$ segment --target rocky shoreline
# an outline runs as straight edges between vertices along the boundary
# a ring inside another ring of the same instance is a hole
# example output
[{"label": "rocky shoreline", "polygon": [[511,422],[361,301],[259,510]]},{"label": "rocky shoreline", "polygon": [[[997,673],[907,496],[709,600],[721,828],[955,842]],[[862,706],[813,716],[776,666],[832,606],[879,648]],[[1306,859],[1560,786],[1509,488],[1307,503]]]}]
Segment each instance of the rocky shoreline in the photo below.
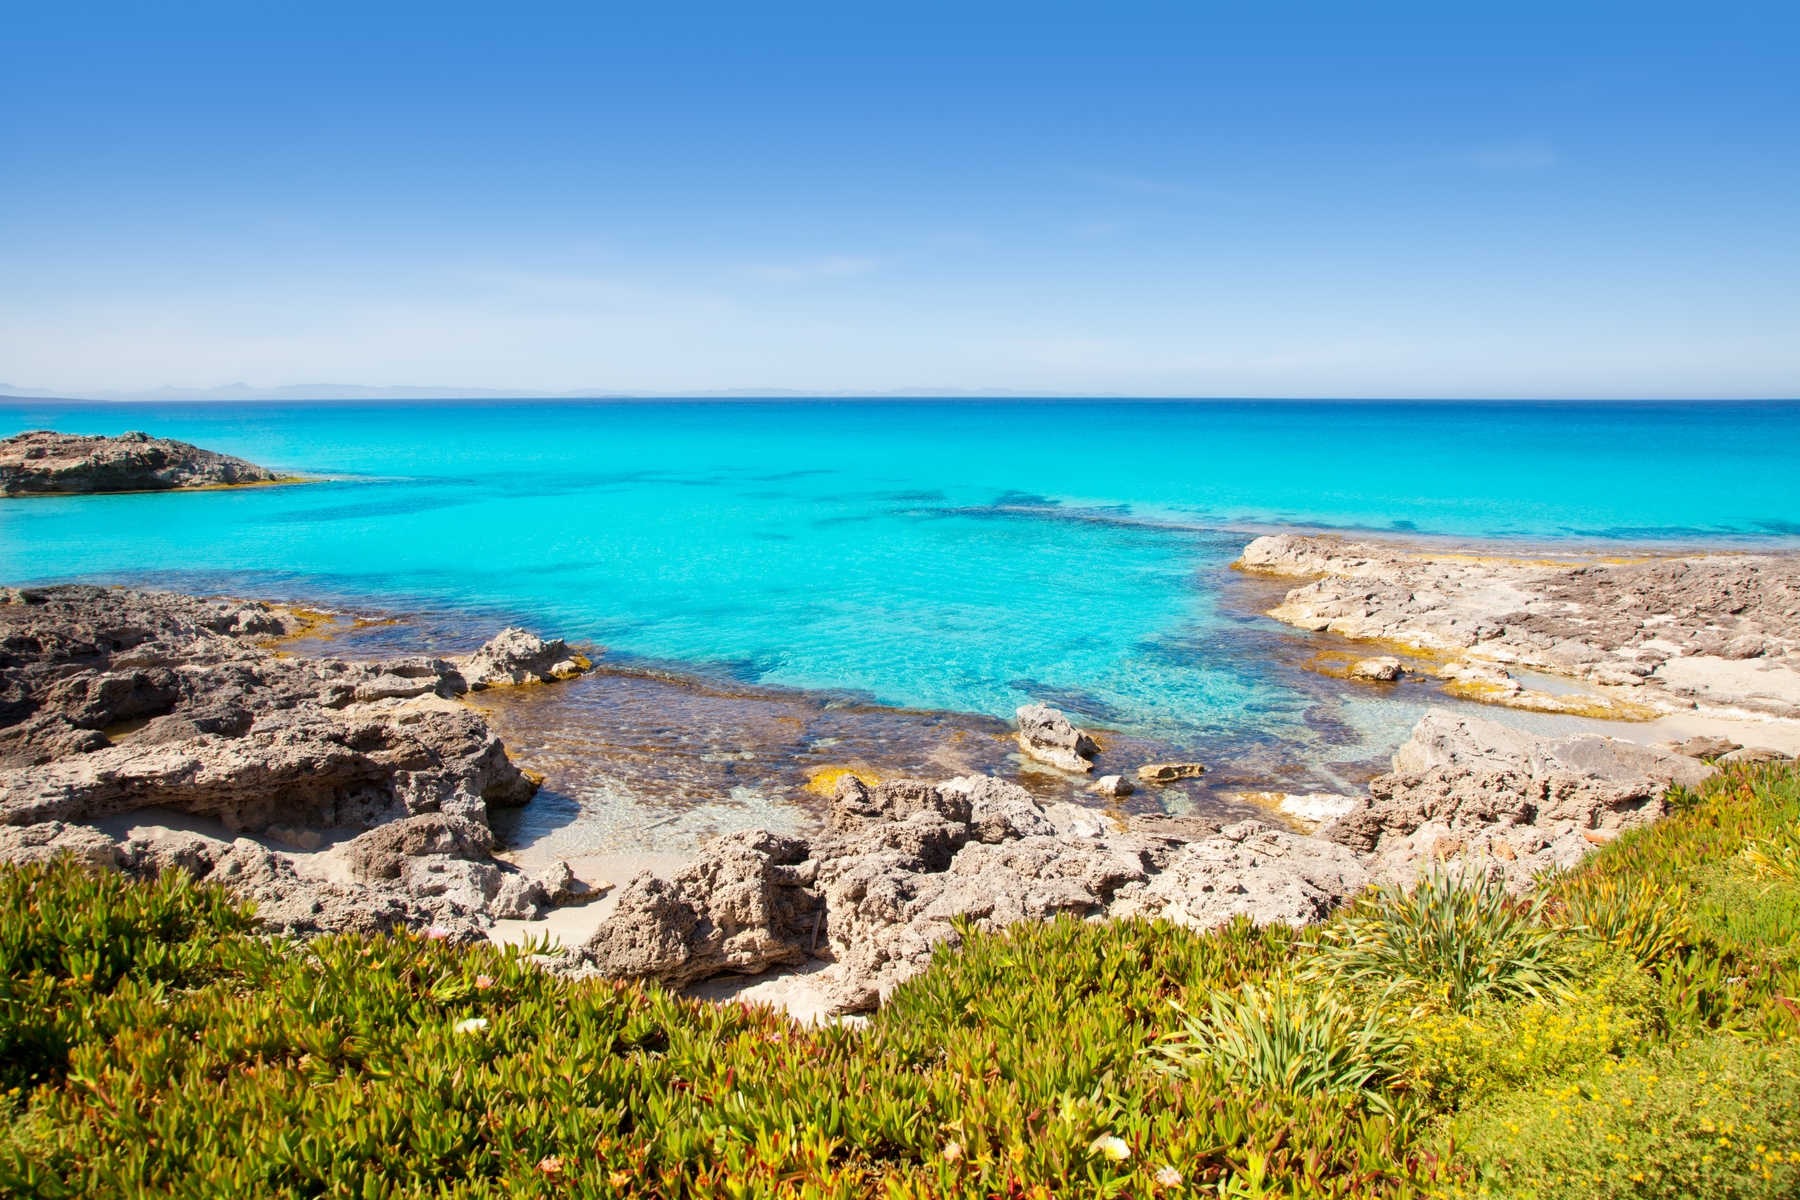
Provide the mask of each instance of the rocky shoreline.
[{"label": "rocky shoreline", "polygon": [[[409,927],[477,938],[492,916],[529,916],[572,886],[559,872],[527,880],[490,857],[489,809],[527,803],[538,784],[514,765],[480,716],[454,698],[473,689],[570,677],[590,665],[565,645],[510,628],[463,660],[414,657],[369,663],[287,657],[271,643],[304,630],[308,618],[284,608],[110,588],[70,586],[0,591],[0,859],[24,862],[69,852],[93,864],[150,876],[172,866],[223,882],[253,901],[271,931],[300,934]],[[145,810],[164,818],[150,837],[114,837],[99,826]],[[169,817],[216,821],[234,841],[169,827]],[[333,834],[359,831],[321,867],[310,856]]]},{"label": "rocky shoreline", "polygon": [[132,431],[115,437],[72,435],[37,429],[0,440],[0,496],[148,491],[223,487],[295,481],[294,479],[242,459],[206,450],[191,444]]},{"label": "rocky shoreline", "polygon": [[[510,628],[464,658],[404,657],[371,662],[295,657],[282,649],[311,619],[298,609],[73,585],[0,591],[0,862],[66,855],[143,877],[180,868],[255,902],[267,931],[288,936],[409,929],[461,941],[489,937],[498,921],[534,921],[596,894],[560,862],[531,875],[496,857],[490,813],[529,801],[537,786],[463,697],[475,690],[569,679],[592,665],[565,645]],[[1744,753],[1729,740],[1652,747],[1592,734],[1538,738],[1480,718],[1432,709],[1362,796],[1306,799],[1305,822],[1219,821],[1041,799],[991,774],[868,783],[849,772],[838,777],[825,832],[810,838],[759,830],[715,837],[682,869],[637,875],[563,953],[541,960],[552,970],[691,986],[716,977],[805,970],[819,1012],[865,1012],[927,965],[935,947],[957,944],[964,921],[981,930],[1066,914],[1089,920],[1145,918],[1208,926],[1236,918],[1301,925],[1318,920],[1372,883],[1408,884],[1427,869],[1473,874],[1522,893],[1545,868],[1567,867],[1623,831],[1657,819],[1669,787],[1697,785],[1716,769],[1707,759]],[[1019,750],[1077,780],[1090,773],[1097,742],[1053,707],[1032,704],[1019,710]],[[1087,789],[1112,802],[1135,789],[1173,786],[1205,770],[1192,762],[1123,763]],[[1522,656],[1546,627],[1516,619],[1464,648],[1496,644]],[[1452,647],[1464,631],[1433,608],[1414,629]],[[1732,613],[1783,646],[1765,601]],[[1292,545],[1275,556],[1259,538],[1255,560],[1313,564]],[[181,818],[219,823],[225,838],[181,828]],[[1297,603],[1325,604],[1321,588]]]},{"label": "rocky shoreline", "polygon": [[[1332,633],[1426,657],[1451,695],[1507,707],[1610,719],[1640,720],[1678,711],[1800,719],[1800,554],[1726,553],[1580,561],[1508,558],[1325,536],[1269,535],[1251,541],[1234,567],[1251,573],[1313,580],[1291,590],[1267,615],[1303,630]],[[1569,695],[1525,686],[1516,669],[1581,680],[1592,692]],[[1388,658],[1391,672],[1404,668],[1397,658]]]}]

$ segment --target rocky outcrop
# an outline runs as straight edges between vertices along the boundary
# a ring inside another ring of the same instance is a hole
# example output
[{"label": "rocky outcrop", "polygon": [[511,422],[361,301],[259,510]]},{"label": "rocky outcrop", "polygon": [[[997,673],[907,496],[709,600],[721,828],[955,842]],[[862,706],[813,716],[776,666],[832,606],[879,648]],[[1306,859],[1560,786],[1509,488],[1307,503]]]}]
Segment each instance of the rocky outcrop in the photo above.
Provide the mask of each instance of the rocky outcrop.
[{"label": "rocky outcrop", "polygon": [[1139,767],[1137,773],[1140,780],[1157,784],[1166,784],[1189,778],[1201,778],[1206,770],[1204,764],[1191,762],[1148,763]]},{"label": "rocky outcrop", "polygon": [[562,639],[544,640],[519,627],[507,627],[478,650],[460,661],[459,670],[465,687],[470,690],[535,683],[571,678],[590,668],[590,660],[571,650]]},{"label": "rocky outcrop", "polygon": [[1066,771],[1085,774],[1092,770],[1092,757],[1099,752],[1099,746],[1086,732],[1075,728],[1060,710],[1039,704],[1018,707],[1017,714],[1019,723],[1018,742],[1022,751],[1029,757]]},{"label": "rocky outcrop", "polygon": [[1714,769],[1696,759],[1655,748],[1589,734],[1541,739],[1492,721],[1432,709],[1393,758],[1393,771],[1371,781],[1368,796],[1317,834],[1368,856],[1375,879],[1409,885],[1424,869],[1478,870],[1516,892],[1527,892],[1536,873],[1550,867],[1567,867],[1623,830],[1647,824],[1663,814],[1663,794],[1672,786],[1697,787]]},{"label": "rocky outcrop", "polygon": [[840,779],[828,834],[809,842],[762,833],[733,835],[711,843],[690,868],[668,882],[642,874],[621,893],[617,910],[578,954],[586,969],[617,977],[656,978],[678,986],[725,971],[752,973],[817,957],[830,960],[827,976],[839,1011],[867,1011],[900,983],[924,970],[937,946],[959,942],[961,921],[983,931],[1066,913],[1088,919],[1117,915],[1162,916],[1209,924],[1241,913],[1257,920],[1311,921],[1361,888],[1364,874],[1347,848],[1247,823],[1227,831],[1191,817],[1116,817],[1065,803],[1046,812],[1022,787],[989,777],[965,777],[938,783],[893,779],[873,788],[850,775]]},{"label": "rocky outcrop", "polygon": [[148,491],[277,482],[290,478],[236,457],[219,454],[182,442],[129,432],[116,437],[71,435],[42,430],[23,433],[0,440],[0,495]]},{"label": "rocky outcrop", "polygon": [[[1269,615],[1298,628],[1396,644],[1453,661],[1442,670],[1454,695],[1511,707],[1625,719],[1696,707],[1800,717],[1800,555],[1744,554],[1657,557],[1625,562],[1515,560],[1321,537],[1274,535],[1252,540],[1237,564],[1244,571],[1318,579],[1293,589]],[[1510,675],[1509,666],[1574,677],[1596,686],[1592,694],[1566,695],[1528,689]]]},{"label": "rocky outcrop", "polygon": [[[119,589],[74,586],[0,590],[0,861],[36,861],[68,853],[93,866],[151,875],[170,868],[221,882],[256,905],[268,927],[292,933],[436,926],[460,937],[496,916],[534,916],[544,906],[574,897],[572,878],[529,879],[490,857],[489,807],[523,804],[537,790],[477,713],[452,699],[468,686],[456,663],[416,656],[363,664],[277,655],[261,640],[298,630],[300,621],[282,608]],[[232,843],[190,834],[119,843],[90,824],[149,807],[218,821],[230,832],[256,834],[303,852],[322,847],[321,830],[369,830],[336,850],[349,880],[308,875],[300,859],[241,837]],[[473,656],[494,670],[565,661],[568,647],[510,630]]]}]

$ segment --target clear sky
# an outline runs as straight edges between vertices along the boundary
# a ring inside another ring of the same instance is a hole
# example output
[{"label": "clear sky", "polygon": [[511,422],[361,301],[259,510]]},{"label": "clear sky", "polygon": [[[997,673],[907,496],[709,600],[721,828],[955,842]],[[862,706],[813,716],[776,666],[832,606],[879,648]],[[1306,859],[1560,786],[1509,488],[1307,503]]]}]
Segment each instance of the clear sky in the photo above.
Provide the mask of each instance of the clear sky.
[{"label": "clear sky", "polygon": [[770,387],[853,392],[918,387],[1187,396],[1800,396],[1800,6],[1648,3],[829,3],[88,3],[3,0],[0,34],[0,382],[64,392],[311,383],[665,391]]}]

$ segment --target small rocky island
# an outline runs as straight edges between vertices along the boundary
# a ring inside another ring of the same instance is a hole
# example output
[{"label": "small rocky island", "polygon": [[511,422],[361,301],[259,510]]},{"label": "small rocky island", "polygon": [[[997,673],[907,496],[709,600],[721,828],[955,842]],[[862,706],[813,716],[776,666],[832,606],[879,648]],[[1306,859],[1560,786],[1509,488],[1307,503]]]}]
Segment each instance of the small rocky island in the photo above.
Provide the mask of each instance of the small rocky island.
[{"label": "small rocky island", "polygon": [[283,482],[293,478],[241,459],[202,449],[191,444],[132,431],[114,437],[73,435],[38,429],[0,440],[0,495],[73,494],[189,489]]}]

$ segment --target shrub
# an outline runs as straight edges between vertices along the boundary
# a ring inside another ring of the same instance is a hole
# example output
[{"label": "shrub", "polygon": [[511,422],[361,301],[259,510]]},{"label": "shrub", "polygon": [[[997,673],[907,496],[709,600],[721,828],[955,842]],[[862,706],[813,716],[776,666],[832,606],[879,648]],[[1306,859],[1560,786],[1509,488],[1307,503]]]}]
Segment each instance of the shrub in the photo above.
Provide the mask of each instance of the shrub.
[{"label": "shrub", "polygon": [[1468,1012],[1482,1003],[1538,996],[1566,977],[1569,968],[1559,955],[1557,932],[1539,925],[1536,907],[1513,900],[1497,887],[1462,883],[1439,871],[1425,875],[1410,893],[1391,887],[1383,888],[1321,931],[1318,949],[1305,971],[1309,979],[1398,985],[1411,988],[1457,1012]]},{"label": "shrub", "polygon": [[1789,1197],[1800,1189],[1800,1051],[1792,1044],[1774,1047],[1712,1034],[1699,1041],[1596,1067],[1579,1078],[1498,1096],[1455,1121],[1451,1128],[1464,1159],[1482,1164],[1473,1174],[1482,1190],[1526,1200],[1538,1197]]},{"label": "shrub", "polygon": [[1406,1027],[1413,1056],[1408,1075],[1418,1093],[1439,1109],[1459,1107],[1500,1090],[1548,1083],[1595,1065],[1638,1044],[1649,1031],[1656,987],[1629,957],[1609,947],[1589,943],[1573,949],[1574,982],[1543,998],[1483,1006],[1472,1013],[1432,1012],[1416,1014]]},{"label": "shrub", "polygon": [[155,884],[137,885],[111,874],[91,875],[70,860],[50,867],[0,871],[0,1089],[15,1089],[54,1079],[62,1073],[70,1048],[114,1029],[122,1008],[141,1002],[158,1002],[168,989],[191,986],[264,956],[260,942],[236,936],[254,924],[249,912],[231,903],[218,888],[195,887],[186,873],[171,873]]},{"label": "shrub", "polygon": [[1156,1047],[1161,1057],[1182,1073],[1205,1073],[1248,1090],[1306,1097],[1352,1097],[1380,1113],[1393,1111],[1388,1086],[1406,1066],[1406,1045],[1383,1005],[1355,1005],[1328,990],[1304,987],[1283,979],[1266,986],[1246,984],[1234,991],[1214,991],[1205,1011],[1186,1019],[1180,1032]]}]

